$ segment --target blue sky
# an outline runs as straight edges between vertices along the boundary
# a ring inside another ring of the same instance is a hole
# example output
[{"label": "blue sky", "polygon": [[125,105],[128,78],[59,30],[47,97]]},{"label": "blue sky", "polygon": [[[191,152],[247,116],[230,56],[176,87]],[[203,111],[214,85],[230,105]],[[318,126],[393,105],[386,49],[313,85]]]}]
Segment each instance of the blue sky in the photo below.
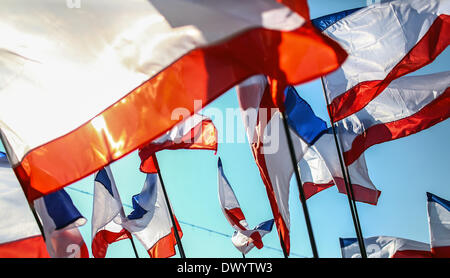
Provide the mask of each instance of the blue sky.
[{"label": "blue sky", "polygon": [[[239,143],[221,143],[215,156],[213,151],[197,150],[165,150],[157,154],[167,192],[184,234],[182,241],[186,257],[241,258],[240,254],[231,242],[232,229],[220,209],[217,193],[217,158],[221,157],[225,173],[235,192],[250,227],[272,218],[271,210],[264,186],[247,142]],[[402,237],[418,241],[429,242],[425,192],[431,192],[445,199],[450,199],[450,189],[447,175],[450,169],[449,156],[450,121],[447,120],[415,135],[371,147],[365,153],[370,176],[377,187],[382,192],[377,206],[358,203],[357,207],[364,237],[381,235]],[[338,237],[356,237],[346,195],[338,193],[336,188],[332,187],[312,197],[307,203],[317,244],[319,257],[341,257]],[[126,213],[131,212],[131,196],[140,192],[146,176],[138,170],[140,160],[136,151],[113,163],[111,167]],[[291,181],[290,207],[291,219],[291,258],[312,256],[296,183],[294,177]],[[93,174],[65,188],[82,214],[89,220],[80,230],[90,250],[91,234],[92,198],[94,179]],[[310,104],[317,115],[329,122],[320,79],[295,87],[300,95]],[[365,6],[367,1],[355,0],[336,1],[330,0],[309,0],[311,18],[348,9]],[[265,247],[260,250],[254,248],[246,257],[274,258],[283,257],[275,226],[273,231],[263,238]],[[215,108],[224,111],[228,108],[239,108],[235,90],[231,89],[204,109]],[[124,240],[110,245],[107,257],[134,258],[131,242]],[[419,74],[450,70],[450,53],[447,48],[434,63],[414,73]],[[236,116],[234,134],[244,131],[240,117]],[[148,257],[146,251],[135,238],[139,257]],[[220,136],[226,137],[224,127],[217,126]]]}]

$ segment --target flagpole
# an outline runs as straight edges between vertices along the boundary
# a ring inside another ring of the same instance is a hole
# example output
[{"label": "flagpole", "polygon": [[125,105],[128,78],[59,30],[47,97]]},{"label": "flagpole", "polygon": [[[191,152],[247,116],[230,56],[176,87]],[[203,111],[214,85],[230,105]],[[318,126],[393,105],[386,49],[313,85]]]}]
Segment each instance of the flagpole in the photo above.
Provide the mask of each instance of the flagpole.
[{"label": "flagpole", "polygon": [[[161,185],[164,195],[165,201],[167,205],[169,213],[173,227],[177,245],[180,255],[181,258],[186,258],[177,227],[173,214],[172,210],[165,187],[162,177],[159,167],[157,167],[157,171],[158,175]],[[156,158],[156,153],[155,156]]]},{"label": "flagpole", "polygon": [[242,257],[245,259],[246,258],[244,253],[242,253]]},{"label": "flagpole", "polygon": [[288,258],[288,257],[285,244],[284,245],[284,240],[281,234],[281,232],[279,232],[279,236],[281,240],[281,245],[284,257],[287,258]]},{"label": "flagpole", "polygon": [[318,258],[318,254],[311,223],[309,214],[308,209],[306,204],[306,200],[301,180],[300,175],[297,164],[294,147],[291,136],[289,130],[288,124],[285,112],[281,111],[283,122],[284,128],[286,135],[290,152],[290,155],[296,178],[297,182],[298,189],[300,194],[300,198],[304,214],[305,220],[307,227],[309,237],[312,251],[314,258]]},{"label": "flagpole", "polygon": [[347,165],[344,164],[341,151],[339,144],[337,135],[331,112],[329,110],[329,101],[328,97],[326,93],[324,84],[323,77],[321,77],[321,81],[324,95],[326,102],[327,107],[334,138],[335,143],[339,159],[341,169],[344,179],[345,186],[346,188],[349,205],[351,212],[354,225],[362,258],[367,258],[367,255],[363,238],[361,228],[357,211],[357,208],[354,196],[353,187],[351,181],[350,176]]}]

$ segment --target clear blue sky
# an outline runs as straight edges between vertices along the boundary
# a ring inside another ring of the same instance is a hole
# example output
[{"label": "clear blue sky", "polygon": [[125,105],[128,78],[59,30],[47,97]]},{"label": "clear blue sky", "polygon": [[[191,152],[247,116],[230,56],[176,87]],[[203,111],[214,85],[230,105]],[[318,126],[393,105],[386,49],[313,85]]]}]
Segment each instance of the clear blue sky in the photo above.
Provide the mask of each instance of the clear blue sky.
[{"label": "clear blue sky", "polygon": [[[221,143],[216,156],[213,151],[191,150],[162,151],[157,154],[161,170],[169,197],[184,234],[182,241],[186,257],[241,258],[240,254],[230,241],[233,230],[225,218],[220,208],[217,195],[217,158],[221,157],[225,173],[235,192],[250,226],[272,218],[272,214],[264,186],[247,142],[239,143]],[[450,199],[450,189],[447,175],[450,169],[450,121],[447,120],[417,134],[401,139],[373,146],[365,152],[370,176],[377,187],[382,193],[377,206],[358,203],[357,207],[364,237],[381,235],[402,237],[418,241],[429,242],[425,192],[429,191],[445,199]],[[338,237],[356,237],[346,195],[338,193],[336,188],[332,187],[314,196],[307,202],[320,257],[341,257]],[[140,192],[146,176],[138,170],[140,160],[136,151],[110,165],[127,215],[131,210],[131,196]],[[294,177],[291,182],[290,208],[291,214],[291,258],[312,256],[296,183]],[[93,181],[93,174],[65,188],[75,204],[88,221],[80,230],[90,251]],[[365,6],[366,0],[309,0],[311,18],[313,18],[347,9]],[[320,79],[296,87],[301,96],[308,101],[317,115],[329,122]],[[246,257],[283,258],[275,226],[273,231],[262,239],[266,247],[260,250],[254,248]],[[224,111],[228,108],[238,108],[236,93],[233,88],[204,109],[206,113],[214,108]],[[450,53],[447,48],[434,63],[414,73],[419,74],[450,70]],[[129,241],[124,240],[110,245],[107,257],[133,258],[134,254]],[[238,132],[244,132],[240,116],[234,119],[234,139]],[[135,238],[140,257],[148,257],[146,251]],[[226,138],[224,127],[217,125],[219,136]]]}]

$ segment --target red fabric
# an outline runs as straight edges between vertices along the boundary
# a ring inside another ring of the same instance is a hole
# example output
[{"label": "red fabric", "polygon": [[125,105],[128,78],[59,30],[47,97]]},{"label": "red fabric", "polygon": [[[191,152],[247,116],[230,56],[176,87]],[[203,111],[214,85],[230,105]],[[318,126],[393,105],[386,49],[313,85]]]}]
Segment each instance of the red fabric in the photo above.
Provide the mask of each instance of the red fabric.
[{"label": "red fabric", "polygon": [[374,145],[400,138],[419,132],[449,118],[450,114],[450,90],[448,87],[444,93],[424,107],[418,112],[408,117],[387,123],[374,125],[367,129],[364,133],[359,135],[353,140],[351,149],[345,152],[344,155],[345,163],[349,165],[356,161],[365,150]]},{"label": "red fabric", "polygon": [[[375,205],[377,204],[381,191],[377,190],[373,190],[363,186],[356,184],[352,184],[352,187],[355,201],[357,201]],[[337,188],[340,193],[347,194],[347,192],[344,179],[342,178],[335,178]]]},{"label": "red fabric", "polygon": [[91,249],[92,249],[92,253],[95,258],[104,258],[106,255],[107,249],[109,245],[113,243],[124,239],[131,238],[131,235],[127,230],[123,229],[121,231],[117,233],[106,230],[101,230],[96,233],[92,242]]},{"label": "red fabric", "polygon": [[246,228],[241,225],[240,222],[241,220],[245,220],[245,216],[243,214],[242,210],[239,208],[234,208],[229,210],[225,209],[225,213],[227,217],[228,218],[229,218],[232,223],[238,227],[243,230],[246,230]]},{"label": "red fabric", "polygon": [[46,248],[46,245],[42,237],[43,236],[36,236],[14,241],[0,244],[0,258],[50,258],[50,257]]},{"label": "red fabric", "polygon": [[450,258],[450,246],[442,246],[440,247],[433,247],[432,246],[431,251],[433,258]]},{"label": "red fabric", "polygon": [[398,251],[391,257],[394,258],[432,258],[432,256],[431,252],[427,251],[415,250],[401,250],[403,251]]},{"label": "red fabric", "polygon": [[306,200],[307,199],[308,199],[314,195],[334,185],[334,181],[331,181],[325,184],[315,184],[317,183],[307,182],[303,183],[303,188]]},{"label": "red fabric", "polygon": [[[171,233],[162,238],[153,246],[148,250],[147,251],[151,258],[168,258],[173,256],[176,254],[175,247],[176,243],[177,245],[174,228],[172,226]],[[182,238],[183,234],[183,233],[175,216],[174,217],[174,218],[177,229],[180,239]]]},{"label": "red fabric", "polygon": [[448,45],[450,41],[450,15],[440,15],[433,23],[427,32],[422,38],[409,52],[389,73],[384,80],[372,80],[361,82],[346,92],[333,99],[328,108],[332,121],[336,122],[362,109],[372,100],[377,96],[394,80],[418,69],[432,62]]}]

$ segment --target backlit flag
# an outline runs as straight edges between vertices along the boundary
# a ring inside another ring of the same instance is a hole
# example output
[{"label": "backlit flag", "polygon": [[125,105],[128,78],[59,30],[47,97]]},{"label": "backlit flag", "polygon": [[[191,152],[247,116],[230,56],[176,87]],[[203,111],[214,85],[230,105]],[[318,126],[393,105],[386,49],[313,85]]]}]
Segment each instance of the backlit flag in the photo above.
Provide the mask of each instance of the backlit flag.
[{"label": "backlit flag", "polygon": [[[430,246],[429,244],[412,240],[401,238],[385,236],[377,236],[375,237],[365,238],[364,241],[368,258],[431,258]],[[359,246],[356,238],[339,238],[343,258],[361,258]]]},{"label": "backlit flag", "polygon": [[[138,239],[147,251],[151,258],[167,258],[176,255],[175,247],[176,243],[175,231],[173,227],[169,212],[169,209],[165,200],[164,195],[158,174],[147,174],[145,182],[141,192],[132,198],[133,211],[128,215],[126,220],[123,225],[132,235]],[[183,236],[182,231],[174,215],[175,221],[180,238]]]},{"label": "backlit flag", "polygon": [[366,149],[374,145],[404,137],[419,132],[447,119],[450,115],[450,91],[449,87],[450,81],[450,71],[418,76],[406,76],[395,80],[379,95],[366,105],[363,109],[343,119],[337,123],[337,131],[341,139],[345,161],[348,165],[354,163]]},{"label": "backlit flag", "polygon": [[69,195],[62,189],[58,191],[35,200],[34,205],[37,213],[42,222],[45,235],[47,248],[48,252],[52,258],[89,258],[89,255],[87,247],[79,230],[78,227],[85,225],[87,221],[74,205]]},{"label": "backlit flag", "polygon": [[50,258],[49,254],[37,223],[28,204],[22,189],[10,165],[5,153],[0,152],[0,258]]},{"label": "backlit flag", "polygon": [[[294,12],[284,5],[272,0],[218,0],[202,1],[180,0],[116,0],[80,1],[80,8],[67,5],[67,1],[47,0],[31,3],[25,0],[4,0],[0,11],[1,25],[0,51],[2,84],[8,84],[0,88],[0,100],[3,106],[0,112],[0,133],[16,173],[28,199],[32,200],[61,188],[92,173],[162,135],[182,120],[172,119],[171,114],[176,108],[185,108],[191,115],[200,109],[194,107],[195,100],[207,105],[234,85],[250,76],[262,73],[290,84],[297,84],[311,80],[336,69],[345,59],[347,54],[337,43],[317,30],[303,17],[307,12],[306,0],[291,3],[302,15]],[[35,116],[23,118],[23,111]],[[89,24],[94,17],[97,24]]]},{"label": "backlit flag", "polygon": [[[317,193],[335,184],[340,193],[347,194],[345,183],[331,127],[326,132],[321,135],[305,154],[299,163],[301,177],[306,199]],[[353,163],[347,166],[352,186],[355,201],[376,205],[378,201],[381,191],[378,190],[370,179],[364,154],[361,154]]]},{"label": "backlit flag", "polygon": [[[222,210],[227,220],[233,228],[243,236],[247,238],[246,242],[251,241],[253,245],[260,249],[264,246],[261,238],[261,234],[255,229],[250,231],[248,228],[248,224],[235,194],[228,180],[225,175],[223,170],[223,166],[220,157],[218,160],[218,192],[219,202]],[[233,236],[238,236],[235,232]],[[241,249],[237,247],[241,252]],[[232,242],[236,245],[234,241]]]},{"label": "backlit flag", "polygon": [[[280,111],[274,103],[266,77],[258,74],[246,80],[236,87],[244,125],[253,154],[267,192],[272,211],[277,228],[286,248],[287,254],[289,254],[290,244],[289,232],[290,226],[289,203],[289,189],[290,181],[294,171],[290,157],[290,153]],[[288,116],[289,130],[294,146],[296,159],[299,161],[312,143],[325,131],[326,125],[322,120],[316,117],[308,104],[300,99],[294,88],[289,88],[285,91],[286,95],[285,111]]]},{"label": "backlit flag", "polygon": [[427,192],[427,208],[428,220],[431,243],[431,250],[433,257],[440,258],[450,258],[450,201],[446,200],[435,195]]},{"label": "backlit flag", "polygon": [[106,256],[108,245],[123,239],[131,238],[131,234],[126,230],[124,229],[122,225],[125,219],[125,215],[122,204],[110,167],[107,166],[96,173],[94,183],[94,195],[92,221],[92,243],[91,247],[93,256],[97,258],[103,258]]},{"label": "backlit flag", "polygon": [[324,34],[337,41],[349,54],[348,59],[337,70],[323,78],[327,95],[330,101],[329,110],[333,122],[341,120],[350,115],[359,111],[385,90],[391,82],[430,63],[448,46],[450,39],[449,22],[450,0],[417,0],[381,2],[361,9],[346,11],[313,20],[314,25],[322,30]]},{"label": "backlit flag", "polygon": [[258,225],[252,230],[241,231],[237,230],[234,233],[231,239],[234,245],[241,253],[246,254],[255,246],[255,242],[250,235],[256,232],[258,233],[260,238],[271,232],[274,222],[273,218]]},{"label": "backlit flag", "polygon": [[217,151],[218,142],[217,131],[211,119],[199,114],[195,114],[179,124],[166,133],[150,143],[139,149],[139,156],[141,159],[140,171],[148,173],[154,172],[152,167],[148,171],[146,164],[151,164],[152,162],[147,162],[148,159],[152,159],[152,155],[161,150],[168,149],[174,150],[179,149],[200,149]]}]

